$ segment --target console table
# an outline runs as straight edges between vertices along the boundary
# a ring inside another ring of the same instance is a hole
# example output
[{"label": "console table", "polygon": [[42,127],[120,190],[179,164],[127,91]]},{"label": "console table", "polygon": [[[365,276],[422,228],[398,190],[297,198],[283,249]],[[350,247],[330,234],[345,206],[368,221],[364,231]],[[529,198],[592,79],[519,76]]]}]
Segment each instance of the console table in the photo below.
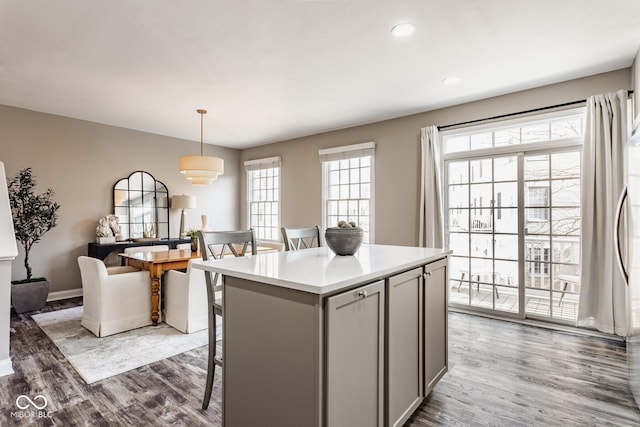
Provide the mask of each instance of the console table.
[{"label": "console table", "polygon": [[126,247],[142,246],[167,245],[172,249],[176,248],[177,244],[190,243],[191,239],[159,239],[161,240],[143,241],[123,241],[105,244],[91,243],[88,244],[88,256],[104,260],[112,252],[122,253]]}]

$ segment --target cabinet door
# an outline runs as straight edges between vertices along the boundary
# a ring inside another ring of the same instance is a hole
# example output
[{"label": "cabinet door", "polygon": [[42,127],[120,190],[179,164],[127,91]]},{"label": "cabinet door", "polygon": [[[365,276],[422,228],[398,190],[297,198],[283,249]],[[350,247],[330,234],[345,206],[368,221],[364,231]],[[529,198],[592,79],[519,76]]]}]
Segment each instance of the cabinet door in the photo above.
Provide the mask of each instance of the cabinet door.
[{"label": "cabinet door", "polygon": [[387,425],[392,426],[402,425],[422,402],[423,392],[423,377],[422,373],[423,361],[423,314],[423,268],[421,267],[389,278],[387,284],[386,303],[387,326],[386,369],[387,409]]},{"label": "cabinet door", "polygon": [[447,290],[448,260],[444,259],[425,266],[424,305],[424,357],[424,371],[425,397],[431,391],[439,379],[448,371],[448,351]]},{"label": "cabinet door", "polygon": [[327,358],[326,362],[327,400],[326,426],[357,426],[370,427],[383,425],[384,326],[384,282],[380,281],[328,298],[326,307],[327,331]]}]

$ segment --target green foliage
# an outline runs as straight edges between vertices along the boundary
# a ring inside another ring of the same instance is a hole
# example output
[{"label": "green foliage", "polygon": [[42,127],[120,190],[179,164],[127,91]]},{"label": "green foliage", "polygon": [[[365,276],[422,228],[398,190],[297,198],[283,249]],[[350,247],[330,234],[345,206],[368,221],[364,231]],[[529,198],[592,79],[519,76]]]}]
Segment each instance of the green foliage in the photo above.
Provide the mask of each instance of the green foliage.
[{"label": "green foliage", "polygon": [[196,229],[191,229],[187,231],[185,233],[188,237],[193,239],[198,237],[198,230]]},{"label": "green foliage", "polygon": [[16,240],[21,243],[25,250],[25,259],[24,263],[27,273],[27,281],[32,278],[32,270],[29,264],[29,253],[35,243],[39,242],[43,235],[56,225],[58,217],[57,211],[61,206],[52,200],[54,192],[50,187],[43,194],[37,195],[33,192],[37,184],[30,167],[19,171],[13,178],[7,179],[8,192]]}]

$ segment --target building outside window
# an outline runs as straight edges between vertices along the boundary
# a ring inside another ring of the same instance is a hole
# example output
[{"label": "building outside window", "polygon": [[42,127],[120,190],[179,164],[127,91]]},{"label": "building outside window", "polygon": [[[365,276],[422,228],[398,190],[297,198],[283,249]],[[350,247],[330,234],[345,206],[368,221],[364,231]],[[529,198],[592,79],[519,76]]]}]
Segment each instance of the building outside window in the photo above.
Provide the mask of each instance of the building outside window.
[{"label": "building outside window", "polygon": [[247,175],[247,203],[248,221],[249,227],[254,229],[255,236],[257,240],[278,241],[280,234],[280,157],[269,158],[246,161],[244,164]]}]

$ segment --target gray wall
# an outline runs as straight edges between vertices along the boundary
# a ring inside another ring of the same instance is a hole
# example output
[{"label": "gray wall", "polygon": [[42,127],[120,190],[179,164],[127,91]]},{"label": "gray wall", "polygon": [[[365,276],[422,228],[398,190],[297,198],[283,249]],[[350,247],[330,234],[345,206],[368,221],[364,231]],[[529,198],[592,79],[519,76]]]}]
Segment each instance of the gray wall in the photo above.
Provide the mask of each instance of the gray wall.
[{"label": "gray wall", "polygon": [[[200,214],[207,214],[209,226],[218,229],[234,229],[239,227],[239,183],[238,176],[239,150],[205,145],[205,155],[221,156],[225,161],[225,173],[209,187],[193,187],[177,170],[179,155],[200,154],[199,142],[189,141],[0,105],[0,161],[4,161],[7,177],[13,176],[21,168],[31,167],[38,182],[37,193],[43,192],[50,186],[56,193],[54,198],[60,205],[58,225],[46,234],[29,254],[34,276],[44,276],[51,280],[51,292],[82,288],[76,257],[87,254],[87,243],[95,240],[95,229],[98,218],[112,212],[112,187],[116,181],[138,170],[147,171],[167,186],[170,195],[189,194],[197,197],[197,209],[188,212],[188,225],[195,227],[201,226]],[[26,278],[23,247],[19,245],[19,253],[12,266],[12,280]],[[180,217],[179,211],[171,210],[170,224],[172,237],[177,237]]]},{"label": "gray wall", "polygon": [[[289,227],[322,224],[321,166],[318,159],[318,150],[326,148],[371,141],[376,141],[375,168],[375,242],[382,244],[417,245],[419,224],[418,209],[420,181],[420,128],[430,125],[443,125],[484,118],[579,100],[595,94],[610,92],[620,89],[631,89],[631,68],[612,72],[543,87],[410,116],[242,150],[241,161],[273,156],[282,156],[281,181],[281,225]],[[241,200],[245,200],[246,185],[243,173],[241,180]],[[246,226],[246,213],[244,203],[241,207],[241,223]]]}]

